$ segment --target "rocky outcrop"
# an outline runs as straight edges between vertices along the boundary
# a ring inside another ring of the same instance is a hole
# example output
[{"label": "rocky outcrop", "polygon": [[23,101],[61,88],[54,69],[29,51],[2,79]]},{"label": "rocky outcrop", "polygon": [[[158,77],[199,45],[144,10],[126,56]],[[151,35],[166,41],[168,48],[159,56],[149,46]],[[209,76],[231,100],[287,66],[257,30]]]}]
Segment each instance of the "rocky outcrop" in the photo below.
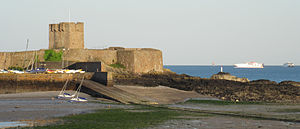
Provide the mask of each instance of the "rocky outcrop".
[{"label": "rocky outcrop", "polygon": [[277,82],[263,79],[258,79],[260,80],[254,80],[250,82],[250,84],[254,84],[265,85],[277,85]]},{"label": "rocky outcrop", "polygon": [[231,73],[222,72],[220,72],[211,76],[211,79],[219,79],[228,80],[240,82],[248,82],[250,81],[246,78],[239,78],[230,74]]},{"label": "rocky outcrop", "polygon": [[278,84],[280,85],[286,85],[299,86],[300,88],[300,82],[290,81],[283,81]]},{"label": "rocky outcrop", "polygon": [[233,101],[252,101],[275,102],[283,102],[300,103],[300,87],[282,83],[281,85],[267,80],[262,80],[250,82],[242,82],[234,81],[219,79],[206,79],[198,77],[194,77],[182,74],[181,75],[172,73],[166,74],[145,74],[141,75],[133,74],[120,74],[114,77],[115,84],[128,85],[151,86],[156,86],[161,85],[182,90],[190,91],[193,90],[201,94],[206,95],[217,97],[221,99]]}]

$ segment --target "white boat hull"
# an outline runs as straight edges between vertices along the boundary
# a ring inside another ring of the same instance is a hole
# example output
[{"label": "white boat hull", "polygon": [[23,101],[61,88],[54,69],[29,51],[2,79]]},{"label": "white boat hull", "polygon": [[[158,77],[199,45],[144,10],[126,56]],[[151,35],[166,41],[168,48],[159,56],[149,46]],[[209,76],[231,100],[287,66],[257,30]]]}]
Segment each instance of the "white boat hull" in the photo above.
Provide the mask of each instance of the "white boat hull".
[{"label": "white boat hull", "polygon": [[70,100],[70,101],[79,102],[87,102],[87,99],[77,98],[73,98],[71,99]]},{"label": "white boat hull", "polygon": [[264,65],[259,63],[253,62],[249,62],[251,63],[236,64],[234,64],[235,68],[264,68]]},{"label": "white boat hull", "polygon": [[295,64],[293,63],[287,62],[289,63],[286,63],[282,66],[287,67],[295,67]]},{"label": "white boat hull", "polygon": [[62,94],[61,94],[57,96],[59,97],[57,98],[71,98],[75,96],[75,95]]}]

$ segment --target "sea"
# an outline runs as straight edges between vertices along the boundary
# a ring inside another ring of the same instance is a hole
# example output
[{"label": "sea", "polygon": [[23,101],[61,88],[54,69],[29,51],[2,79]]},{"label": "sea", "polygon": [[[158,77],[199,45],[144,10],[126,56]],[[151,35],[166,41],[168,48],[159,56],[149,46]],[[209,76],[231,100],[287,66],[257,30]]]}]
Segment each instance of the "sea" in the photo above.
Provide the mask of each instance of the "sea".
[{"label": "sea", "polygon": [[[242,78],[243,77],[247,78],[252,81],[253,80],[255,80],[264,79],[278,82],[290,80],[288,81],[295,81],[300,82],[300,66],[291,67],[275,66],[266,66],[263,68],[234,68],[234,66],[222,66],[223,68],[223,72],[227,72],[231,74],[232,75]],[[170,70],[179,74],[185,74],[193,76],[197,76],[203,78],[209,78],[214,74],[220,72],[221,68],[221,66],[213,66],[193,65],[165,65],[164,68],[170,69]]]}]

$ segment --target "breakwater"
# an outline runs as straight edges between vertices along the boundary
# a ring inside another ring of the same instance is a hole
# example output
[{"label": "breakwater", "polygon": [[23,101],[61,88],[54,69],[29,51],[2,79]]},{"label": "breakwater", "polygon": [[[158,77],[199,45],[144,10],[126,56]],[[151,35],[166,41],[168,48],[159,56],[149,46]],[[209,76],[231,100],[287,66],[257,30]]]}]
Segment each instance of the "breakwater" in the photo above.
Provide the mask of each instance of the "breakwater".
[{"label": "breakwater", "polygon": [[90,79],[93,77],[94,73],[73,74],[22,74],[2,73],[4,74],[0,74],[0,94],[20,93],[25,92],[46,91],[56,91],[61,90],[67,79],[71,80],[70,81],[68,85],[67,90],[72,90],[76,89],[76,85],[83,77],[86,79]]}]

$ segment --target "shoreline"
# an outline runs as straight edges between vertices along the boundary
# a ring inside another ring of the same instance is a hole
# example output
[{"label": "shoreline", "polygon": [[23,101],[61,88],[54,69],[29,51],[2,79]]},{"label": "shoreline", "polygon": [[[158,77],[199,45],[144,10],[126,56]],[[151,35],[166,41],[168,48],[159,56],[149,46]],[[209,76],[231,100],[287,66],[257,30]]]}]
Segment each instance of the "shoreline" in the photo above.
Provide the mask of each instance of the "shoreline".
[{"label": "shoreline", "polygon": [[[286,127],[295,128],[300,127],[300,123],[290,121],[294,119],[299,122],[300,115],[298,110],[291,112],[287,109],[299,109],[300,105],[298,104],[287,105],[275,104],[240,104],[218,105],[206,103],[202,103],[202,99],[193,99],[193,101],[188,101],[181,103],[169,104],[165,105],[165,104],[158,106],[156,110],[162,110],[160,106],[166,107],[162,109],[176,112],[187,113],[186,115],[180,116],[180,119],[176,118],[170,118],[165,121],[147,127],[147,129],[154,128],[164,128],[168,127],[177,128],[195,128],[202,127],[219,128],[223,127],[240,128],[246,126],[240,123],[246,123],[247,127],[256,128],[260,127],[269,128],[279,128]],[[147,108],[141,108],[142,105],[127,105],[115,103],[110,103],[106,101],[99,101],[92,97],[89,98],[94,102],[80,103],[70,103],[63,100],[52,100],[52,98],[47,98],[56,96],[59,91],[51,92],[38,92],[0,95],[0,122],[16,122],[27,123],[27,125],[21,127],[30,127],[51,125],[56,126],[65,125],[63,117],[89,116],[94,114],[98,111],[104,109],[113,111],[116,109],[126,112],[136,112],[145,113],[149,112],[151,106]],[[160,91],[162,87],[140,87],[132,91],[143,89],[149,89],[156,88]],[[258,116],[265,119],[253,119],[253,117]],[[280,120],[281,117],[286,117],[287,121]],[[81,93],[82,96],[88,97],[88,95]],[[215,101],[212,98],[207,100]],[[234,114],[241,116],[245,117],[238,117]],[[126,87],[135,87],[133,86],[123,86]],[[215,121],[224,121],[219,123]],[[24,98],[20,97],[24,94]],[[104,117],[103,115],[98,117]],[[1,98],[6,96],[6,98]]]},{"label": "shoreline", "polygon": [[[143,98],[162,104],[157,107],[153,106],[152,108],[159,108],[159,106],[167,106],[169,110],[180,112],[188,112],[205,113],[218,115],[205,122],[211,123],[215,120],[226,120],[226,117],[243,116],[247,118],[233,118],[232,121],[243,121],[259,116],[259,118],[266,118],[271,123],[278,121],[298,122],[300,117],[297,113],[300,105],[299,100],[300,87],[292,86],[288,84],[280,85],[267,80],[253,81],[245,83],[233,81],[214,79],[204,79],[190,76],[171,73],[163,74],[157,74],[145,74],[141,75],[127,74],[126,75],[118,74],[115,80],[115,87]],[[143,105],[127,105],[102,101],[87,94],[81,92],[79,96],[88,98],[89,102],[85,103],[71,103],[66,100],[59,100],[55,98],[60,91],[40,91],[35,92],[8,94],[0,94],[0,121],[5,122],[18,122],[16,121],[26,122],[31,126],[59,125],[64,123],[59,123],[66,118],[80,116],[85,113],[88,116],[94,114],[99,110],[119,109],[124,112],[138,108]],[[257,105],[239,104],[239,101],[243,102],[254,102],[259,99],[272,100],[278,100],[275,105],[262,103]],[[206,101],[211,101],[216,104],[225,101],[235,102],[232,105],[216,105],[208,103],[202,103]],[[189,123],[189,120],[178,120],[176,126],[182,127],[178,123]],[[274,112],[282,108],[284,110],[293,110],[286,113]],[[172,125],[169,121],[175,122],[171,119],[165,123],[162,123],[163,127]],[[284,95],[279,98],[274,98],[273,94]],[[245,97],[264,97],[257,99],[253,98],[249,101],[249,98],[242,98]],[[286,115],[283,117],[290,117],[289,119],[285,118],[281,120],[281,115]],[[281,101],[290,103],[286,105],[280,103]],[[247,93],[258,93],[257,96]],[[294,124],[290,127],[299,126],[299,124]],[[75,91],[66,91],[71,94]],[[190,103],[192,100],[198,103]],[[190,98],[201,98],[199,99],[188,99]],[[48,86],[45,82],[43,86]],[[62,87],[61,83],[60,85],[55,87]],[[254,124],[259,121],[253,121]],[[221,124],[216,127],[222,127]],[[197,126],[196,122],[194,125],[193,126]],[[224,110],[226,109],[233,109],[231,110]],[[288,113],[295,113],[291,115]]]},{"label": "shoreline", "polygon": [[[247,78],[252,81],[257,80],[264,79],[277,82],[278,83],[282,81],[291,81],[300,82],[300,78],[296,78],[300,71],[300,65],[298,66],[292,67],[274,66],[270,66],[268,65],[264,68],[234,68],[234,66],[230,65],[223,65],[223,70],[224,72],[228,72],[233,75],[242,78]],[[221,65],[216,66],[208,65],[165,65],[164,67],[165,69],[169,69],[179,74],[186,74],[192,76],[204,78],[209,78],[214,74],[215,74],[221,71],[220,70]]]},{"label": "shoreline", "polygon": [[206,95],[218,98],[222,100],[233,101],[246,101],[279,102],[296,103],[300,103],[300,86],[293,86],[298,84],[298,82],[287,82],[277,83],[272,81],[266,80],[259,80],[247,82],[241,82],[232,80],[218,79],[206,79],[198,77],[195,77],[184,74],[177,74],[173,72],[159,74],[161,73],[152,73],[139,75],[131,74],[119,74],[114,76],[114,83],[118,85],[131,85],[136,86],[155,87],[160,85],[181,90],[188,91],[195,91],[202,95]]},{"label": "shoreline", "polygon": [[[46,91],[44,92],[34,92],[11,94],[0,94],[0,123],[4,124],[3,127],[6,124],[2,122],[16,122],[27,123],[24,127],[29,126],[41,126],[56,123],[58,118],[65,116],[80,114],[85,113],[91,113],[98,109],[121,108],[130,108],[133,106],[127,105],[119,105],[115,103],[108,102],[102,103],[104,102],[99,100],[87,94],[81,92],[80,95],[82,97],[88,98],[90,102],[86,103],[80,103],[68,102],[68,100],[60,99],[55,98],[60,91]],[[69,93],[73,93],[75,91],[66,91]],[[18,123],[14,124],[18,126]]]},{"label": "shoreline", "polygon": [[[39,91],[37,92],[18,93],[10,94],[0,94],[0,122],[16,122],[20,121],[23,122],[25,121],[31,125],[38,125],[35,121],[40,120],[46,120],[59,117],[77,114],[86,113],[90,113],[100,109],[108,109],[119,108],[123,109],[132,108],[132,105],[126,105],[117,103],[110,100],[107,101],[100,98],[96,98],[89,95],[81,92],[80,97],[88,98],[88,102],[84,103],[72,103],[67,100],[62,100],[56,98],[60,91]],[[162,86],[156,87],[144,87],[117,85],[116,87],[131,93],[139,92],[137,95],[146,99],[155,101],[160,104],[173,104],[179,102],[183,102],[190,98],[198,98],[202,97],[207,98],[212,98],[210,97],[201,95],[195,92],[189,91],[184,91],[172,88]],[[71,94],[75,92],[70,90],[66,92]],[[182,94],[179,97],[178,94]]]}]

